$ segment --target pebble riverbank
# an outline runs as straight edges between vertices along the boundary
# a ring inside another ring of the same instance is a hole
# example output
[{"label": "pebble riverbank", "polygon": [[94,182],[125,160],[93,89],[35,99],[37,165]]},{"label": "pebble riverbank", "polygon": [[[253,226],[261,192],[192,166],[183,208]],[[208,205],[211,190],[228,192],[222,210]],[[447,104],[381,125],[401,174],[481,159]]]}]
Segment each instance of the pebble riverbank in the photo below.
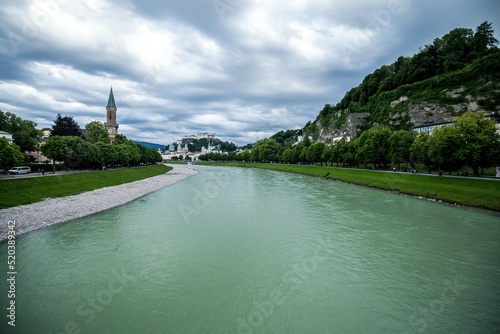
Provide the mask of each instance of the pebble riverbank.
[{"label": "pebble riverbank", "polygon": [[170,165],[174,168],[165,174],[121,185],[103,188],[77,195],[58,198],[52,198],[39,202],[0,210],[0,242],[7,240],[8,236],[8,221],[16,221],[15,227],[16,236],[49,226],[56,224],[83,217],[103,211],[122,205],[155,191],[178,182],[188,177],[197,173],[197,171],[191,167],[180,165]]}]

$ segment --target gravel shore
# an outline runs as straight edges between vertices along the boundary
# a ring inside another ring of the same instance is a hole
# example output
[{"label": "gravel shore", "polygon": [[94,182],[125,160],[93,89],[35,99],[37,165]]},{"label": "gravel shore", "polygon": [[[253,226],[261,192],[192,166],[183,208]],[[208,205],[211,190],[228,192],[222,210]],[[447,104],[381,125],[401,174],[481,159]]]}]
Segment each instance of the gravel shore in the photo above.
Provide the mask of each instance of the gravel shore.
[{"label": "gravel shore", "polygon": [[103,188],[77,195],[58,198],[53,198],[47,199],[41,202],[0,210],[0,242],[5,241],[8,237],[8,221],[16,221],[15,227],[16,236],[30,232],[41,228],[83,217],[103,211],[122,205],[155,191],[178,182],[188,177],[197,173],[197,171],[190,167],[181,165],[171,165],[174,169],[165,174],[121,185]]}]

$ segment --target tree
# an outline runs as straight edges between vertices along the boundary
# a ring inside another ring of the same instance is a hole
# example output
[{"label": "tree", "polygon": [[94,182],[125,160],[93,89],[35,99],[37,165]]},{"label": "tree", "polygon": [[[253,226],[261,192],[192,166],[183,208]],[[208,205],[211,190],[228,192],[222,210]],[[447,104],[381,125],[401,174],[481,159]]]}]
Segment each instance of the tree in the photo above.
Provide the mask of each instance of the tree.
[{"label": "tree", "polygon": [[101,161],[106,165],[112,165],[116,163],[118,159],[117,153],[114,146],[100,142],[99,142],[95,144],[96,146],[101,152],[103,160]]},{"label": "tree", "polygon": [[356,153],[359,148],[358,147],[358,141],[355,140],[353,141],[346,142],[344,147],[343,148],[342,162],[345,167],[346,164],[350,167],[354,165],[358,165],[359,161],[356,157]]},{"label": "tree", "polygon": [[62,138],[67,147],[67,151],[65,159],[65,165],[72,169],[76,168],[89,167],[101,162],[102,160],[101,151],[96,149],[94,145],[90,143],[79,137],[73,136],[67,136]]},{"label": "tree", "polygon": [[303,163],[307,163],[309,162],[307,158],[307,154],[308,148],[310,146],[304,146],[306,145],[302,146],[300,152],[299,157],[299,161]]},{"label": "tree", "polygon": [[277,143],[275,139],[266,139],[268,138],[257,141],[255,144],[251,154],[251,159],[254,161],[277,161],[278,157],[279,148]]},{"label": "tree", "polygon": [[397,164],[399,170],[401,164],[408,163],[415,169],[415,165],[410,157],[410,149],[417,135],[416,131],[412,131],[398,130],[400,131],[393,132],[389,139],[390,149],[389,153],[390,159],[393,163]]},{"label": "tree", "polygon": [[308,148],[307,153],[307,160],[313,163],[316,162],[320,162],[321,166],[324,161],[323,158],[323,152],[325,149],[326,144],[321,142],[318,142],[313,144]]},{"label": "tree", "polygon": [[343,136],[340,140],[336,141],[333,145],[332,154],[331,158],[332,158],[331,162],[336,162],[338,168],[339,166],[339,162],[342,162],[347,149],[347,138]]},{"label": "tree", "polygon": [[116,134],[113,140],[113,145],[117,145],[126,143],[127,139],[125,135],[121,134]]},{"label": "tree", "polygon": [[86,131],[86,137],[87,141],[94,144],[100,142],[102,142],[108,144],[110,143],[110,139],[105,124],[97,121],[93,121],[91,122],[90,122],[85,125]]},{"label": "tree", "polygon": [[287,148],[283,153],[281,157],[281,161],[287,163],[293,162],[292,161],[292,150],[291,148]]},{"label": "tree", "polygon": [[9,143],[6,137],[0,137],[0,168],[5,169],[21,163],[24,161],[24,156],[20,150],[19,146],[13,143]]},{"label": "tree", "polygon": [[357,146],[356,157],[357,160],[366,166],[368,163],[377,164],[383,164],[385,169],[387,169],[387,165],[390,160],[389,154],[390,152],[390,146],[389,139],[392,133],[389,127],[383,126],[376,126],[362,133],[355,141]]},{"label": "tree", "polygon": [[334,145],[325,145],[325,147],[323,151],[321,159],[326,163],[331,163],[335,161],[333,157]]},{"label": "tree", "polygon": [[479,25],[476,29],[474,36],[474,47],[477,52],[482,52],[489,48],[495,48],[498,41],[494,36],[494,31],[492,28],[492,24],[486,21]]},{"label": "tree", "polygon": [[53,160],[53,173],[55,173],[55,161],[64,161],[69,154],[67,143],[65,142],[63,137],[55,135],[56,136],[51,136],[41,148],[42,153],[47,157]]},{"label": "tree", "polygon": [[128,146],[124,144],[117,144],[119,145],[114,145],[116,152],[116,163],[124,166],[128,164],[130,161],[130,155]]},{"label": "tree", "polygon": [[246,149],[240,153],[239,154],[239,160],[244,161],[244,162],[249,161],[250,157],[250,151],[249,153],[248,149]]},{"label": "tree", "polygon": [[81,137],[82,135],[78,124],[72,119],[74,118],[70,116],[66,116],[62,117],[59,113],[56,118],[52,127],[51,136],[70,136]]},{"label": "tree", "polygon": [[484,112],[473,112],[469,111],[454,120],[454,124],[458,146],[456,152],[458,159],[462,160],[468,163],[473,170],[475,176],[479,175],[479,168],[482,163],[485,168],[491,166],[484,166],[490,160],[489,156],[498,156],[500,152],[498,148],[500,135],[497,133],[496,122],[485,116]]},{"label": "tree", "polygon": [[446,126],[434,129],[428,140],[429,154],[430,159],[441,169],[448,170],[451,176],[451,171],[459,167],[461,163],[458,154],[458,147],[460,143],[459,136],[455,128],[451,126]]},{"label": "tree", "polygon": [[12,134],[13,139],[14,143],[20,147],[21,152],[29,151],[33,151],[37,150],[40,140],[41,142],[42,132],[36,129],[37,123],[30,120],[24,120],[12,113],[8,112],[4,112],[0,110],[0,131],[4,131]]},{"label": "tree", "polygon": [[473,56],[471,52],[474,50],[473,41],[473,30],[465,28],[456,28],[441,38],[442,43],[439,44],[439,48],[438,50],[440,59],[442,62],[445,71],[454,71],[463,68],[466,64],[471,62]]},{"label": "tree", "polygon": [[429,155],[429,146],[428,142],[429,138],[429,134],[425,132],[421,132],[415,139],[410,148],[410,160],[413,164],[411,165],[413,166],[418,163],[423,164],[428,167],[429,173],[431,173],[431,169],[432,161]]}]

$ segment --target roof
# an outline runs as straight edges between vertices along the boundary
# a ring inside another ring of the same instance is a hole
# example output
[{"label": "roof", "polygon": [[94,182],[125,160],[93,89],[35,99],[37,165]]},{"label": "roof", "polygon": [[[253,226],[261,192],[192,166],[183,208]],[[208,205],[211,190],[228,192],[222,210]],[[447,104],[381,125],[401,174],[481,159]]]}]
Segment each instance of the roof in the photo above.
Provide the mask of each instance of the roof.
[{"label": "roof", "polygon": [[114,97],[112,89],[112,86],[111,88],[108,100],[107,107],[117,108],[116,107]]}]

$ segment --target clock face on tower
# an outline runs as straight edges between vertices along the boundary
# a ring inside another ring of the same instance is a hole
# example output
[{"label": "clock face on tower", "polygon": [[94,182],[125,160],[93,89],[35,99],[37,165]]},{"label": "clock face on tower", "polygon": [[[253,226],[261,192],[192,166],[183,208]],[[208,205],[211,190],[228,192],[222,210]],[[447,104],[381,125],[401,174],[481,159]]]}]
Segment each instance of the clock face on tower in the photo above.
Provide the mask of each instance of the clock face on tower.
[{"label": "clock face on tower", "polygon": [[111,128],[109,128],[108,131],[108,133],[112,134],[113,133],[113,129]]}]

